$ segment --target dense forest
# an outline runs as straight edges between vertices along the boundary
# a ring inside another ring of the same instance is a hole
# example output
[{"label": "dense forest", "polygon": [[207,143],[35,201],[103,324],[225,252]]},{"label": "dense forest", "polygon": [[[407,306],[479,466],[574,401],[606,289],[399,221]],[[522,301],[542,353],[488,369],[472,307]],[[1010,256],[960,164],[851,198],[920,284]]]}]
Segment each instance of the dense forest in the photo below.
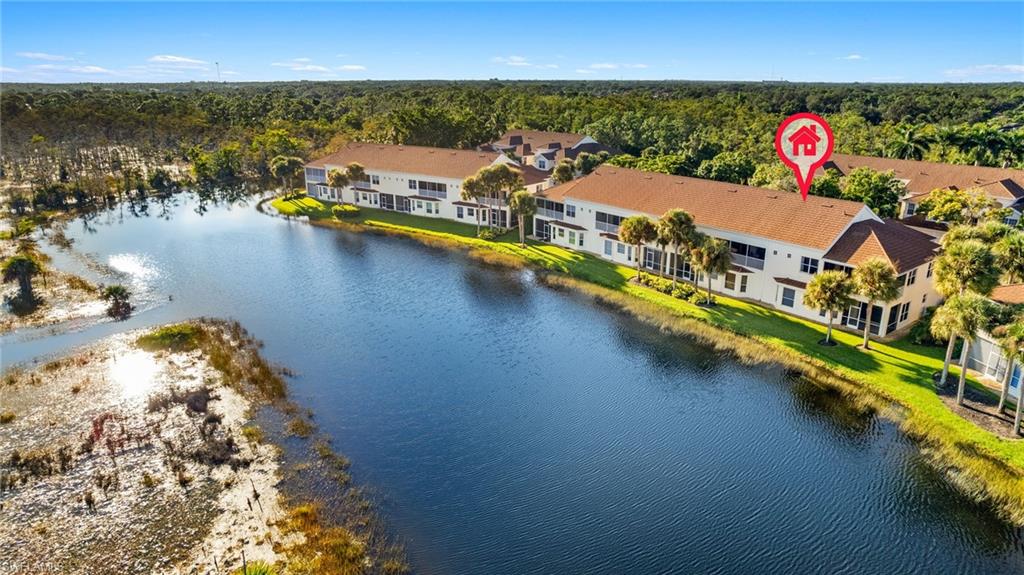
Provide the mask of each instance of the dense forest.
[{"label": "dense forest", "polygon": [[93,188],[132,178],[143,183],[156,165],[174,177],[175,167],[195,178],[202,169],[230,178],[269,178],[272,156],[311,158],[353,140],[468,148],[490,140],[511,127],[583,132],[625,153],[612,162],[657,171],[768,185],[777,177],[773,146],[774,131],[786,115],[807,110],[824,116],[834,128],[839,152],[985,165],[1024,167],[1024,84],[938,84],[930,85],[571,81],[393,82],[202,83],[90,85],[4,84],[0,109],[0,146],[5,184],[37,187],[84,181]]}]

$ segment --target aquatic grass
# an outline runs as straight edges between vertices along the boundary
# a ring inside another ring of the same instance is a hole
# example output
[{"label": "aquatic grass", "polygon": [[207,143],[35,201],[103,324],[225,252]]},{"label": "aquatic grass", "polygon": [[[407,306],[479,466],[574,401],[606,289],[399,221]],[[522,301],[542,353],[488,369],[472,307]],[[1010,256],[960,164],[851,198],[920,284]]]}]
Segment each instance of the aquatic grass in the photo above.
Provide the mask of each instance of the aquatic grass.
[{"label": "aquatic grass", "polygon": [[[924,453],[966,493],[994,502],[997,508],[1015,523],[1024,525],[1024,440],[1003,438],[979,427],[949,409],[935,391],[931,376],[942,368],[942,349],[914,344],[907,339],[873,344],[873,351],[858,350],[859,335],[838,329],[833,332],[837,347],[818,346],[824,334],[825,326],[747,301],[717,295],[718,306],[701,307],[629,281],[636,271],[591,255],[529,240],[524,248],[514,241],[487,241],[476,238],[474,225],[362,207],[360,215],[342,222],[319,215],[326,204],[307,197],[285,212],[279,208],[280,199],[271,202],[283,214],[307,216],[311,224],[364,232],[409,237],[423,244],[458,250],[481,262],[515,268],[528,267],[554,273],[545,275],[545,282],[586,293],[662,328],[696,338],[719,349],[732,351],[741,361],[778,363],[801,372],[817,383],[840,389],[845,395],[899,419],[902,429],[925,446]],[[969,384],[984,395],[992,393],[970,376]]]},{"label": "aquatic grass", "polygon": [[198,348],[201,340],[206,334],[200,325],[192,323],[182,323],[161,327],[136,339],[136,344],[142,349],[148,351],[166,351],[177,352],[190,351]]},{"label": "aquatic grass", "polygon": [[250,562],[243,568],[239,568],[232,572],[232,575],[278,575],[278,571],[274,566],[262,561],[253,561],[255,562]]}]

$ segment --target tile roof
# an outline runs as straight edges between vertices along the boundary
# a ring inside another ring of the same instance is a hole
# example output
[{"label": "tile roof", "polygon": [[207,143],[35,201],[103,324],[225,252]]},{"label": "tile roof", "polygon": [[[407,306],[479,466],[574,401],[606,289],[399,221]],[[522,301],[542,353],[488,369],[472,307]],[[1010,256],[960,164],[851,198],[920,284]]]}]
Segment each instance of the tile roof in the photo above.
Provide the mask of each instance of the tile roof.
[{"label": "tile roof", "polygon": [[879,257],[889,262],[899,274],[913,269],[932,259],[938,246],[933,237],[913,229],[894,220],[879,222],[875,220],[867,220],[854,223],[836,242],[825,255],[825,259],[849,264],[855,266],[872,257]]},{"label": "tile roof", "polygon": [[959,189],[980,188],[993,198],[1013,200],[1024,198],[1024,170],[966,165],[958,165],[919,161],[841,154],[833,153],[825,168],[833,168],[845,174],[859,167],[867,167],[876,171],[893,171],[896,178],[907,181],[906,187],[911,196],[923,196],[934,190],[955,187]]},{"label": "tile roof", "polygon": [[775,277],[774,280],[778,283],[792,287],[800,289],[806,289],[807,285],[806,283],[801,281],[789,278],[781,277]]},{"label": "tile roof", "polygon": [[323,168],[329,166],[345,167],[352,162],[357,162],[369,171],[380,170],[449,178],[463,179],[474,174],[481,168],[491,165],[501,154],[493,152],[412,146],[365,143],[352,143],[335,153],[307,163],[307,167]]},{"label": "tile roof", "polygon": [[530,144],[534,152],[535,151],[547,149],[549,144],[559,144],[561,148],[570,148],[585,138],[585,135],[576,133],[541,131],[537,130],[522,130],[518,129],[508,131],[492,144],[500,146],[512,146],[511,141],[515,136],[522,140],[514,146],[519,147],[523,144]]},{"label": "tile roof", "polygon": [[1024,284],[1013,284],[1009,285],[998,286],[991,291],[990,298],[994,301],[1005,304],[1024,304]]},{"label": "tile roof", "polygon": [[540,196],[553,201],[563,202],[567,199],[583,200],[647,214],[657,218],[670,209],[678,208],[688,211],[699,226],[740,233],[824,250],[829,248],[837,238],[856,217],[870,217],[870,211],[862,203],[843,200],[810,196],[805,201],[797,194],[709,180],[646,172],[602,164],[591,174],[541,192]]},{"label": "tile roof", "polygon": [[601,151],[616,152],[616,150],[595,142],[577,145],[588,136],[583,134],[534,130],[524,130],[519,129],[508,131],[495,141],[481,146],[481,149],[498,151],[503,150],[512,151],[519,157],[540,154],[556,163],[563,158],[575,159],[580,152],[597,153]]}]

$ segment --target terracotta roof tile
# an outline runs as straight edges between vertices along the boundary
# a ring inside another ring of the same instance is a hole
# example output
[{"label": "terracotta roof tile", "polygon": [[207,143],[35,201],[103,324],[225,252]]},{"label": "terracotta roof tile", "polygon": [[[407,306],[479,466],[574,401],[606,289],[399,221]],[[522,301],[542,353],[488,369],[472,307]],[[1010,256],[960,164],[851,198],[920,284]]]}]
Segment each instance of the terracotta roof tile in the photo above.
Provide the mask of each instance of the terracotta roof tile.
[{"label": "terracotta roof tile", "polygon": [[990,298],[994,301],[1005,304],[1024,304],[1024,284],[1010,284],[996,287],[991,293]]},{"label": "terracotta roof tile", "polygon": [[856,266],[872,257],[879,257],[889,262],[899,274],[919,266],[933,258],[938,247],[932,236],[919,232],[893,220],[882,222],[868,220],[855,223],[842,235],[825,255],[825,259],[845,263]]},{"label": "terracotta roof tile", "polygon": [[981,188],[993,198],[1008,199],[1017,199],[1024,198],[1024,170],[966,165],[956,165],[931,162],[841,154],[834,153],[824,167],[837,169],[845,175],[857,167],[867,167],[876,171],[893,171],[895,177],[907,181],[906,187],[911,196],[924,196],[934,190],[955,187],[959,189]]},{"label": "terracotta roof tile", "polygon": [[659,217],[670,209],[678,208],[688,211],[699,226],[740,233],[824,250],[828,248],[856,217],[870,217],[870,211],[859,202],[809,196],[805,201],[797,194],[701,179],[646,172],[606,165],[602,165],[589,175],[543,191],[540,196],[561,203],[570,198],[598,203]]},{"label": "terracotta roof tile", "polygon": [[807,284],[801,281],[789,278],[781,277],[775,277],[774,280],[778,283],[792,287],[800,289],[806,289]]},{"label": "terracotta roof tile", "polygon": [[320,168],[329,166],[342,168],[352,162],[357,162],[369,171],[380,170],[458,179],[462,179],[474,174],[481,168],[491,165],[501,154],[492,152],[411,146],[364,143],[352,143],[333,154],[310,162],[305,166]]}]

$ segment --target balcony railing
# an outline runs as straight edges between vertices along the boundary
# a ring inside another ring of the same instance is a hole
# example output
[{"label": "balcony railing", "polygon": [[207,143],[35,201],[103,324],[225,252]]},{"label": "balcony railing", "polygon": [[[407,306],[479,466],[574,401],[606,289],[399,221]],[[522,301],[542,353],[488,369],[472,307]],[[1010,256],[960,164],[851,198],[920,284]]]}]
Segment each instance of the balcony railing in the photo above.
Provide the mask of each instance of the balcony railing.
[{"label": "balcony railing", "polygon": [[563,212],[548,209],[544,208],[537,208],[536,214],[539,216],[545,217],[557,220],[563,220],[564,216]]},{"label": "balcony railing", "polygon": [[595,226],[597,229],[605,232],[617,234],[620,226],[598,221]]},{"label": "balcony railing", "polygon": [[763,259],[750,257],[745,255],[731,254],[732,262],[738,265],[759,270],[763,270],[765,265],[765,260]]},{"label": "balcony railing", "polygon": [[477,203],[484,205],[496,207],[505,207],[505,203],[504,200],[499,199],[482,197],[478,199]]}]

